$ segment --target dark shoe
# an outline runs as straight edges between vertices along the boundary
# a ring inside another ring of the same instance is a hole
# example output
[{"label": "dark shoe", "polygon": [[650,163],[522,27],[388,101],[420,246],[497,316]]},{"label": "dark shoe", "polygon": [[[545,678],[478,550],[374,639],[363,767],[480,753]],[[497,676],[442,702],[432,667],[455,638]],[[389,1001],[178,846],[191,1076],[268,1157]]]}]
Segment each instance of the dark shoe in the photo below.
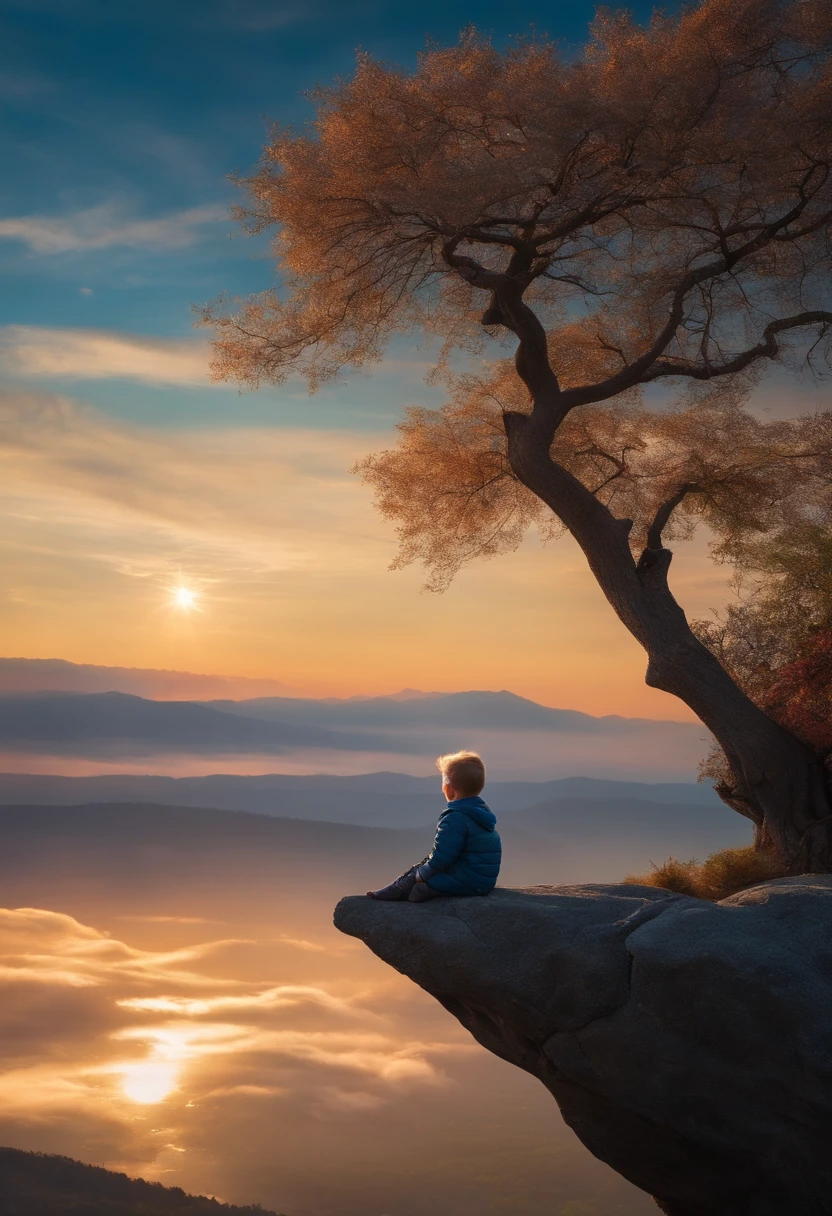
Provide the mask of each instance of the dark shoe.
[{"label": "dark shoe", "polygon": [[415,883],[408,896],[409,902],[424,902],[431,899],[445,895],[445,893],[432,888],[426,881]]},{"label": "dark shoe", "polygon": [[410,874],[405,874],[396,879],[393,883],[380,889],[368,891],[367,896],[374,899],[385,901],[398,901],[407,899],[416,883],[415,877]]}]

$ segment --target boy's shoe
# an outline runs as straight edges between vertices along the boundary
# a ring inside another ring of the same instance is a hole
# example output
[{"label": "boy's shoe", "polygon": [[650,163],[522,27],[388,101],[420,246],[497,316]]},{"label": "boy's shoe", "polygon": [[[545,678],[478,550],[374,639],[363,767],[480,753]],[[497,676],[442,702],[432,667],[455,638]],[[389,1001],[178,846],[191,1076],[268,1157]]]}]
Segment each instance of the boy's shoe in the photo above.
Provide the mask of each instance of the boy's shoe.
[{"label": "boy's shoe", "polygon": [[415,875],[408,873],[399,877],[392,883],[380,889],[369,891],[365,894],[371,898],[384,901],[397,901],[407,899],[416,883]]},{"label": "boy's shoe", "polygon": [[414,884],[408,895],[409,902],[423,902],[438,897],[444,896],[446,893],[431,887],[425,880]]}]

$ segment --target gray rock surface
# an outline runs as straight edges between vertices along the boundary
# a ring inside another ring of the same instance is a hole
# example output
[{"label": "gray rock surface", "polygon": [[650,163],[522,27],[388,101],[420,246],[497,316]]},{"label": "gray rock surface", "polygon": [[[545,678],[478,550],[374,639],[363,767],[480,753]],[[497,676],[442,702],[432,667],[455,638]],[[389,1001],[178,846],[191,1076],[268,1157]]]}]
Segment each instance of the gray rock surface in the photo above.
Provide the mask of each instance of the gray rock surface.
[{"label": "gray rock surface", "polygon": [[484,898],[434,900],[426,904],[380,903],[361,896],[344,898],[335,910],[336,927],[366,943],[378,956],[437,998],[488,1050],[537,1076],[553,1092],[564,1117],[590,1151],[654,1197],[668,1216],[825,1216],[832,1212],[832,875],[775,880],[713,904],[651,888],[625,885],[499,889]]}]

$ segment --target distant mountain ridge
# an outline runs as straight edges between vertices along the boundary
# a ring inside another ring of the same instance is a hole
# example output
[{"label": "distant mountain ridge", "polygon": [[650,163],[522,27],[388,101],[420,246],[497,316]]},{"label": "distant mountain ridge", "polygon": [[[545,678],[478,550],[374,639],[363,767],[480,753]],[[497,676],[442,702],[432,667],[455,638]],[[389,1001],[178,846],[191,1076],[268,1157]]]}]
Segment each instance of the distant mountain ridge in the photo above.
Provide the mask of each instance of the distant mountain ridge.
[{"label": "distant mountain ridge", "polygon": [[211,704],[186,701],[154,701],[122,693],[37,692],[0,696],[0,747],[38,752],[105,757],[165,752],[275,754],[297,748],[366,750],[367,738],[342,731],[336,732],[310,724],[285,723],[226,713]]},{"label": "distant mountain ridge", "polygon": [[[121,774],[84,777],[0,773],[0,805],[75,805],[85,803],[149,803],[185,807],[208,807],[273,816],[392,828],[418,827],[433,821],[443,805],[437,776],[417,777],[391,772],[377,772],[358,776],[296,775],[172,777]],[[710,818],[731,820],[731,814],[710,786],[690,783],[645,783],[573,777],[541,782],[489,781],[486,794],[497,814],[576,800],[618,805],[623,801],[635,801],[659,807],[686,806],[708,809]]]},{"label": "distant mountain ridge", "polygon": [[15,657],[0,657],[0,694],[44,691],[89,692],[121,692],[161,700],[186,698],[204,700],[228,697],[245,697],[291,695],[294,689],[278,680],[195,673],[161,669],[79,664],[58,658],[38,659]]},{"label": "distant mountain ridge", "polygon": [[705,730],[700,724],[610,716],[598,718],[577,711],[549,708],[506,691],[433,694],[411,699],[381,698],[352,701],[315,700],[299,698],[257,698],[240,701],[153,700],[119,692],[89,693],[41,691],[0,695],[0,768],[26,769],[25,755],[49,756],[51,771],[59,771],[62,756],[106,763],[141,760],[149,771],[183,770],[184,757],[216,757],[218,769],[224,759],[286,757],[295,767],[313,768],[314,757],[323,755],[325,771],[353,771],[379,766],[380,756],[418,759],[423,772],[438,753],[468,746],[482,750],[495,774],[539,779],[569,763],[571,768],[607,777],[672,777],[691,775],[705,748]]},{"label": "distant mountain ridge", "polygon": [[452,693],[426,693],[416,697],[351,698],[346,700],[268,697],[231,702],[226,700],[212,701],[212,706],[225,712],[267,720],[287,720],[336,729],[344,727],[395,730],[403,726],[445,726],[510,730],[553,730],[607,732],[624,732],[641,729],[645,723],[661,721],[663,726],[686,726],[690,724],[608,715],[597,717],[580,711],[548,707],[508,691],[472,690]]}]

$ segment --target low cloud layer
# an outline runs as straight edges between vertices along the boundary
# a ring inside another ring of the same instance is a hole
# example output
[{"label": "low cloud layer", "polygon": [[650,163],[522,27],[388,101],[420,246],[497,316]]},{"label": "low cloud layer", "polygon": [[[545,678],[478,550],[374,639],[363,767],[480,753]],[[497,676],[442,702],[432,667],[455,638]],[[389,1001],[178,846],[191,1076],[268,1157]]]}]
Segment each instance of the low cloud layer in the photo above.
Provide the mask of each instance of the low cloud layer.
[{"label": "low cloud layer", "polygon": [[[649,1201],[587,1154],[560,1121],[551,1099],[536,1081],[483,1051],[437,1003],[372,957],[360,944],[334,933],[322,908],[294,900],[276,923],[210,925],[194,917],[164,916],[130,922],[111,935],[83,919],[42,908],[0,909],[0,1138],[10,1146],[61,1153],[236,1202],[256,1202],[294,1216],[363,1216],[368,1212],[421,1216],[425,1188],[412,1180],[430,1177],[431,1209],[439,1216],[485,1210],[492,1203],[516,1216],[545,1216],[579,1202],[588,1216],[649,1216]],[[305,936],[293,941],[288,931],[301,917]],[[164,909],[173,894],[160,887],[156,898]],[[193,893],[193,912],[206,910]]]},{"label": "low cloud layer", "polygon": [[[323,1116],[358,1118],[448,1087],[444,1060],[465,1058],[475,1050],[449,1022],[447,1036],[433,1039],[411,1034],[391,1016],[401,999],[375,1009],[373,986],[345,978],[315,983],[264,982],[253,974],[293,955],[291,944],[217,939],[171,948],[141,949],[64,914],[41,909],[0,909],[0,1060],[0,1129],[4,1142],[27,1147],[55,1147],[79,1157],[208,1190],[213,1179],[204,1176],[203,1153],[242,1149],[246,1120],[267,1106],[271,1118],[297,1117],[319,1123]],[[385,975],[378,993],[390,985]],[[223,1129],[212,1125],[220,1115]]]}]

